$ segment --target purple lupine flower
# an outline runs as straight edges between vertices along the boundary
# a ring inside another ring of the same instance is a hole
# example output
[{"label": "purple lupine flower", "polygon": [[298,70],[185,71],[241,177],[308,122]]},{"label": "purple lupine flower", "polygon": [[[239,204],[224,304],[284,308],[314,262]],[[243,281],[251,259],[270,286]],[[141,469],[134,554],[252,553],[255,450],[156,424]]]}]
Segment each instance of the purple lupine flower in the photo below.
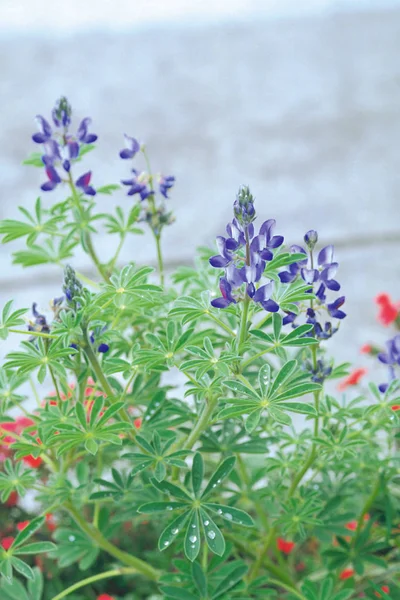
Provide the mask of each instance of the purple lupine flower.
[{"label": "purple lupine flower", "polygon": [[345,300],[345,296],[341,296],[328,305],[327,303],[327,309],[330,315],[334,318],[338,319],[342,319],[346,317],[346,313],[345,313],[339,308],[344,304]]},{"label": "purple lupine flower", "polygon": [[282,283],[290,283],[294,281],[301,270],[308,263],[308,259],[307,254],[305,249],[297,245],[293,245],[289,248],[292,254],[305,254],[305,259],[292,263],[288,266],[288,270],[283,270],[278,274],[279,278]]},{"label": "purple lupine flower", "polygon": [[56,188],[57,185],[62,182],[61,178],[54,167],[52,165],[48,165],[45,170],[48,178],[48,181],[41,185],[41,189],[44,191],[50,191]]},{"label": "purple lupine flower", "polygon": [[273,253],[271,250],[276,248],[282,245],[284,240],[283,236],[278,235],[276,236],[272,235],[273,230],[275,227],[276,223],[275,219],[269,219],[262,224],[258,235],[252,240],[251,246],[252,252],[258,252],[260,256],[263,260],[270,261],[273,259]]},{"label": "purple lupine flower", "polygon": [[38,125],[40,131],[32,136],[32,140],[36,143],[43,144],[50,140],[52,135],[52,129],[50,125],[46,119],[40,115],[36,115],[36,121]]},{"label": "purple lupine flower", "polygon": [[229,264],[233,262],[234,258],[233,252],[238,248],[238,245],[232,237],[227,239],[222,236],[217,236],[216,241],[217,247],[219,251],[219,255],[212,256],[209,260],[210,265],[215,268],[226,268]]},{"label": "purple lupine flower", "polygon": [[36,302],[32,304],[32,313],[34,317],[34,322],[30,322],[28,325],[28,331],[33,331],[37,332],[50,333],[50,327],[47,321],[46,316],[40,313],[37,309],[37,304]]},{"label": "purple lupine flower", "polygon": [[91,172],[89,171],[78,178],[75,183],[78,188],[82,189],[83,192],[88,195],[93,196],[97,193],[96,192],[95,189],[91,186],[90,185],[91,176]]},{"label": "purple lupine flower", "polygon": [[255,291],[253,298],[254,302],[259,303],[266,311],[271,312],[276,312],[279,310],[279,306],[271,297],[273,290],[274,286],[274,282],[270,282],[260,287]]},{"label": "purple lupine flower", "polygon": [[217,308],[224,308],[228,307],[231,303],[237,303],[235,299],[232,295],[232,286],[225,277],[221,277],[219,285],[222,296],[211,301],[211,305]]},{"label": "purple lupine flower", "polygon": [[154,191],[149,188],[149,177],[145,172],[138,174],[138,171],[135,169],[131,169],[135,176],[130,179],[121,181],[122,184],[129,186],[130,189],[128,190],[127,195],[131,196],[139,193],[142,202],[150,196],[154,195]]},{"label": "purple lupine flower", "polygon": [[140,150],[140,143],[133,137],[124,134],[125,142],[125,148],[121,150],[119,154],[122,159],[130,159],[134,157]]},{"label": "purple lupine flower", "polygon": [[389,365],[393,365],[397,364],[400,365],[400,333],[393,338],[386,342],[387,352],[382,352],[378,354],[378,359],[384,364]]},{"label": "purple lupine flower", "polygon": [[107,353],[109,350],[109,345],[105,343],[102,343],[98,346],[97,351],[100,353]]},{"label": "purple lupine flower", "polygon": [[169,198],[168,194],[168,190],[172,188],[175,182],[175,177],[173,176],[161,176],[161,177],[159,181],[159,188],[160,192],[165,198]]},{"label": "purple lupine flower", "polygon": [[77,133],[77,137],[80,142],[85,144],[89,144],[93,143],[97,140],[98,136],[95,134],[87,132],[89,127],[92,121],[90,117],[85,117],[81,122],[78,128]]},{"label": "purple lupine flower", "polygon": [[314,230],[309,230],[304,236],[304,240],[308,248],[312,251],[317,243],[318,241],[318,233]]},{"label": "purple lupine flower", "polygon": [[[235,250],[241,246],[244,246],[246,243],[245,235],[242,227],[235,217],[232,222],[227,224],[226,230],[228,235],[230,239],[236,242],[236,247],[234,247],[232,242],[229,243],[233,246],[229,249]],[[251,224],[248,228],[249,232],[249,236],[252,237],[251,231],[255,229],[253,227]]]}]

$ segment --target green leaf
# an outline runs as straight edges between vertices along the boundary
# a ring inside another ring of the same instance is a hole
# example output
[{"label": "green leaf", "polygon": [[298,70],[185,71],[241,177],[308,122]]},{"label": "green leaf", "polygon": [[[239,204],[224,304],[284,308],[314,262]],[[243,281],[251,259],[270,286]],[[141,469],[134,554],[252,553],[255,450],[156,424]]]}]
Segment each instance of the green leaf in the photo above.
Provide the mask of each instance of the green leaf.
[{"label": "green leaf", "polygon": [[200,528],[199,515],[197,510],[193,510],[189,519],[187,526],[185,538],[184,543],[184,551],[187,558],[192,562],[196,559],[200,550]]},{"label": "green leaf", "polygon": [[204,509],[200,509],[201,519],[207,545],[212,552],[220,556],[224,555],[225,549],[225,541],[223,536],[221,532],[217,526],[212,519]]},{"label": "green leaf", "polygon": [[163,586],[159,588],[165,596],[174,600],[198,600],[198,597],[194,595],[186,589],[170,586]]},{"label": "green leaf", "polygon": [[187,510],[168,525],[162,532],[158,541],[158,547],[160,551],[166,550],[172,543],[175,539],[178,534],[182,531],[188,519],[191,514],[191,510]]},{"label": "green leaf", "polygon": [[168,511],[180,509],[187,507],[187,503],[179,502],[152,502],[141,505],[138,509],[138,512],[146,514],[157,513],[161,512],[164,513]]},{"label": "green leaf", "polygon": [[12,582],[13,578],[12,567],[11,562],[9,558],[7,558],[0,563],[0,573],[7,581]]},{"label": "green leaf", "polygon": [[203,479],[204,473],[204,465],[203,460],[201,454],[197,452],[194,457],[193,462],[191,474],[192,480],[192,484],[193,490],[196,496],[198,496],[200,491]]},{"label": "green leaf", "polygon": [[252,434],[257,427],[259,423],[263,410],[263,408],[258,408],[250,413],[246,420],[245,425],[245,426],[247,433]]},{"label": "green leaf", "polygon": [[163,461],[157,461],[156,466],[154,471],[154,475],[155,479],[159,482],[163,481],[166,475],[166,467]]},{"label": "green leaf", "polygon": [[192,562],[192,578],[199,593],[201,597],[207,597],[207,579],[201,567],[198,562]]},{"label": "green leaf", "polygon": [[294,412],[298,413],[311,415],[316,416],[317,414],[315,408],[311,405],[303,403],[289,402],[282,402],[279,404],[279,408],[280,408]]},{"label": "green leaf", "polygon": [[11,563],[13,568],[21,574],[28,579],[34,579],[34,574],[30,566],[23,561],[18,558],[12,555],[11,559]]},{"label": "green leaf", "polygon": [[[7,596],[3,600],[10,600],[8,599],[17,600],[42,600],[34,596],[28,597],[27,593],[23,585],[19,580],[14,578],[11,584],[8,580],[3,580],[0,588],[0,592]],[[36,566],[35,570],[38,570]]]},{"label": "green leaf", "polygon": [[12,548],[14,550],[20,546],[28,539],[38,530],[39,530],[45,521],[45,517],[40,516],[30,521],[30,523],[21,531],[19,533],[14,541]]},{"label": "green leaf", "polygon": [[151,482],[157,489],[164,493],[170,494],[182,500],[191,502],[191,497],[181,488],[171,483],[166,481],[158,482],[154,479],[152,479]]},{"label": "green leaf", "polygon": [[13,555],[18,555],[35,554],[44,552],[48,553],[57,550],[57,546],[54,543],[46,541],[41,542],[37,542],[26,545],[16,549],[13,551]]},{"label": "green leaf", "polygon": [[233,391],[244,395],[254,399],[259,400],[259,396],[254,390],[254,389],[238,381],[234,380],[228,380],[223,382],[223,386],[227,387]]},{"label": "green leaf", "polygon": [[208,503],[203,506],[215,512],[222,518],[229,522],[237,524],[248,527],[252,527],[255,525],[253,519],[249,514],[242,510],[234,507],[228,506],[212,503]]},{"label": "green leaf", "polygon": [[90,454],[94,455],[97,453],[98,449],[98,443],[92,438],[87,438],[85,442],[85,448]]},{"label": "green leaf", "polygon": [[279,389],[285,382],[293,373],[296,368],[297,364],[297,360],[290,360],[281,368],[276,377],[272,385],[269,393],[269,397],[273,397],[277,393]]},{"label": "green leaf", "polygon": [[258,380],[262,396],[266,398],[268,395],[268,391],[270,383],[271,375],[271,370],[269,364],[266,363],[260,368]]},{"label": "green leaf", "polygon": [[[34,578],[28,581],[28,591],[30,596],[30,600],[41,600],[43,591],[43,576],[41,570],[37,567],[33,567]],[[20,600],[23,600],[22,596]]]},{"label": "green leaf", "polygon": [[28,158],[23,161],[22,164],[25,165],[37,167],[44,168],[44,164],[42,160],[42,154],[38,152],[34,152],[30,154]]},{"label": "green leaf", "polygon": [[276,421],[284,425],[291,425],[292,421],[289,415],[287,415],[281,410],[273,406],[269,406],[271,407],[268,407],[268,411],[271,417]]},{"label": "green leaf", "polygon": [[225,478],[229,475],[234,467],[236,460],[237,459],[233,456],[229,457],[223,461],[214,473],[210,479],[201,497],[204,499],[219,485],[220,485]]},{"label": "green leaf", "polygon": [[273,313],[272,317],[272,321],[274,334],[275,340],[278,341],[279,339],[282,326],[282,318],[280,314],[278,313]]},{"label": "green leaf", "polygon": [[215,600],[230,590],[240,582],[248,571],[247,565],[243,564],[239,565],[224,578],[219,584],[215,590],[211,598]]},{"label": "green leaf", "polygon": [[321,385],[316,383],[304,383],[295,386],[284,391],[280,394],[274,397],[274,401],[279,402],[286,399],[298,397],[306,394],[318,391],[321,389]]}]

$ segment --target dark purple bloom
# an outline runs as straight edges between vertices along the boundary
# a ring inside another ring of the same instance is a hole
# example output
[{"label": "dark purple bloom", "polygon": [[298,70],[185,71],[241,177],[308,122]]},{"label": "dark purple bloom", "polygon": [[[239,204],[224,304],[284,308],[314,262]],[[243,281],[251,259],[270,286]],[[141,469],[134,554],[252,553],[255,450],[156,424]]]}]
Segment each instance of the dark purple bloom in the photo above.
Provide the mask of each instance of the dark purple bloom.
[{"label": "dark purple bloom", "polygon": [[268,261],[272,260],[273,256],[272,250],[282,245],[284,240],[283,236],[273,236],[272,233],[277,221],[273,219],[269,219],[262,224],[258,235],[251,241],[251,248],[253,252],[258,252],[262,259]]},{"label": "dark purple bloom", "polygon": [[48,181],[41,185],[41,189],[44,191],[50,191],[54,189],[62,180],[56,170],[53,166],[49,165],[48,167],[47,165],[45,170],[48,178]]},{"label": "dark purple bloom", "polygon": [[130,159],[134,157],[140,150],[140,145],[138,141],[134,138],[124,134],[125,142],[125,148],[121,150],[119,154],[122,159]]},{"label": "dark purple bloom", "polygon": [[90,187],[91,173],[90,171],[84,174],[76,180],[76,186],[81,189],[86,194],[92,196],[94,196],[96,193],[95,189],[91,186]]},{"label": "dark purple bloom", "polygon": [[211,301],[211,305],[217,308],[227,308],[230,304],[235,303],[236,305],[236,301],[232,294],[232,285],[228,282],[226,278],[222,277],[221,276],[219,285],[222,296]]},{"label": "dark purple bloom", "polygon": [[269,312],[276,312],[279,310],[279,306],[271,297],[273,290],[274,285],[273,282],[268,282],[270,283],[264,285],[257,289],[254,294],[253,299],[256,303],[260,303],[265,310]]},{"label": "dark purple bloom", "polygon": [[288,312],[284,318],[283,317],[282,324],[285,325],[294,323],[295,320],[297,316],[297,314],[293,312]]},{"label": "dark purple bloom", "polygon": [[384,364],[392,366],[396,364],[400,365],[400,333],[393,338],[386,342],[387,352],[382,352],[378,354],[378,359]]},{"label": "dark purple bloom", "polygon": [[105,343],[101,343],[97,348],[98,352],[103,353],[105,353],[109,351],[109,345]]},{"label": "dark purple bloom", "polygon": [[52,129],[50,125],[46,119],[40,115],[36,115],[36,121],[38,125],[40,131],[32,136],[33,142],[43,144],[51,138],[52,134]]},{"label": "dark purple bloom", "polygon": [[333,318],[342,319],[346,317],[346,313],[345,313],[339,308],[344,304],[345,300],[345,297],[343,296],[336,299],[336,300],[331,303],[327,305],[327,308],[329,313]]},{"label": "dark purple bloom", "polygon": [[82,120],[78,128],[77,135],[78,140],[82,143],[90,144],[96,141],[98,136],[96,134],[92,134],[88,132],[88,128],[92,121],[91,119],[87,117]]},{"label": "dark purple bloom", "polygon": [[148,185],[148,176],[144,173],[138,174],[137,169],[132,169],[133,174],[134,172],[134,177],[130,179],[121,181],[122,184],[129,186],[130,189],[128,190],[127,195],[132,195],[139,194],[142,201],[148,198],[149,196],[154,195],[154,191],[151,190]]},{"label": "dark purple bloom", "polygon": [[163,176],[160,178],[159,185],[160,193],[166,198],[168,198],[168,190],[172,188],[175,182],[175,177],[173,176]]},{"label": "dark purple bloom", "polygon": [[217,246],[220,254],[214,256],[209,259],[210,264],[215,268],[224,268],[228,266],[234,259],[233,251],[238,248],[238,244],[231,238],[226,239],[222,236],[217,236],[216,241]]}]

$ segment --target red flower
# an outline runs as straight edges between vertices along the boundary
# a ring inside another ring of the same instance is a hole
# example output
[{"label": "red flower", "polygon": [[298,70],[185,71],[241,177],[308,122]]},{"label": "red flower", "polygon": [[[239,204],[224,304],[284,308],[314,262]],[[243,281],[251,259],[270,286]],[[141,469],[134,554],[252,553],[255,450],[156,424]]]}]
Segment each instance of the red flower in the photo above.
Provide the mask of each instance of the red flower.
[{"label": "red flower", "polygon": [[393,411],[397,411],[400,410],[400,405],[396,404],[394,405],[392,405],[391,408]]},{"label": "red flower", "polygon": [[[351,531],[355,531],[357,528],[357,522],[358,521],[355,520],[351,521],[346,524],[345,525],[346,528]],[[368,521],[370,520],[370,516],[368,513],[363,516],[364,521]]]},{"label": "red flower", "polygon": [[40,457],[36,458],[32,455],[28,455],[22,458],[22,459],[25,463],[26,464],[32,468],[38,468],[42,464],[42,460]]},{"label": "red flower", "polygon": [[5,504],[6,506],[11,507],[16,505],[18,501],[18,495],[16,491],[12,491],[8,498],[8,499]]},{"label": "red flower", "polygon": [[[390,590],[389,586],[385,585],[384,584],[381,588],[381,589],[384,593],[389,594]],[[381,598],[382,597],[380,593],[379,592],[375,592],[375,595],[379,598]]]},{"label": "red flower", "polygon": [[339,577],[341,580],[345,580],[354,576],[354,570],[350,568],[344,570],[340,573]]},{"label": "red flower", "polygon": [[360,348],[360,352],[363,354],[369,354],[371,353],[373,349],[371,345],[369,344],[365,344]]},{"label": "red flower", "polygon": [[399,306],[394,304],[388,294],[384,293],[378,295],[375,299],[375,301],[379,308],[377,319],[382,325],[387,326],[395,321],[399,313]]},{"label": "red flower", "polygon": [[286,554],[290,554],[292,551],[295,545],[295,543],[290,541],[287,541],[282,538],[278,538],[277,541],[277,548],[282,552]]},{"label": "red flower", "polygon": [[134,425],[136,429],[140,429],[142,424],[142,418],[136,418],[134,421]]},{"label": "red flower", "polygon": [[15,538],[10,536],[7,536],[2,539],[0,543],[3,548],[3,549],[7,551],[12,545],[14,541]]},{"label": "red flower", "polygon": [[47,527],[50,532],[51,532],[55,531],[56,527],[56,523],[55,523],[53,514],[51,513],[47,513],[45,516]]},{"label": "red flower", "polygon": [[17,523],[16,527],[17,527],[18,530],[21,531],[27,527],[29,525],[30,521],[27,520],[22,522]]},{"label": "red flower", "polygon": [[357,369],[356,369],[351,373],[337,386],[339,391],[344,391],[347,387],[357,385],[365,374],[368,372],[365,368],[359,368]]},{"label": "red flower", "polygon": [[97,600],[114,600],[114,598],[108,594],[102,594],[97,597]]}]

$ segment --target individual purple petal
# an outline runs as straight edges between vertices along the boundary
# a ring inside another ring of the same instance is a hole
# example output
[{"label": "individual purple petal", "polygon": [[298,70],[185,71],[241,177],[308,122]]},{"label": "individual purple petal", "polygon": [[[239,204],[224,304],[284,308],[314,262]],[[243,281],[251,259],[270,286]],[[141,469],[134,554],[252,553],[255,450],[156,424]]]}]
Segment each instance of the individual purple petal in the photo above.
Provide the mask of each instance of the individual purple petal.
[{"label": "individual purple petal", "polygon": [[70,171],[71,165],[69,160],[64,160],[62,165],[65,171],[68,172]]},{"label": "individual purple petal", "polygon": [[321,283],[316,293],[316,295],[320,302],[323,303],[326,301],[325,289],[325,285],[322,283]]},{"label": "individual purple petal", "polygon": [[253,298],[255,302],[261,302],[265,301],[269,299],[273,292],[274,285],[272,281],[269,283],[264,285],[258,288],[258,289],[255,293],[254,298]]},{"label": "individual purple petal", "polygon": [[301,270],[301,275],[303,279],[306,283],[311,284],[319,280],[319,273],[317,269],[313,269],[303,268]]},{"label": "individual purple petal", "polygon": [[81,176],[76,180],[76,184],[78,187],[85,188],[85,187],[89,186],[91,178],[91,171],[89,171]]},{"label": "individual purple petal", "polygon": [[327,280],[325,283],[325,284],[327,288],[333,291],[339,291],[341,287],[339,283],[335,280],[331,279],[333,280]]},{"label": "individual purple petal", "polygon": [[387,354],[382,352],[378,354],[378,360],[384,364],[392,364],[392,362],[391,357]]},{"label": "individual purple petal", "polygon": [[160,192],[164,197],[168,199],[169,198],[168,194],[168,190],[172,188],[175,182],[175,177],[173,176],[162,176],[159,182],[159,188]]},{"label": "individual purple petal", "polygon": [[69,159],[74,160],[72,159],[76,159],[79,155],[79,145],[76,141],[72,141],[72,140],[67,142],[67,147]]},{"label": "individual purple petal", "polygon": [[283,283],[291,283],[296,278],[296,274],[294,274],[289,271],[284,271],[277,274],[282,284]]},{"label": "individual purple petal", "polygon": [[44,146],[45,154],[50,157],[54,161],[62,158],[61,154],[61,150],[59,145],[55,140],[49,139],[44,143]]},{"label": "individual purple petal", "polygon": [[97,140],[97,135],[88,133],[88,128],[92,121],[91,119],[87,117],[82,120],[78,128],[77,135],[78,140],[82,142],[87,144],[92,143]]},{"label": "individual purple petal", "polygon": [[255,294],[256,289],[255,288],[254,283],[249,283],[247,286],[246,291],[247,295],[251,298],[253,298]]},{"label": "individual purple petal", "polygon": [[266,248],[259,252],[261,258],[266,261],[270,261],[273,259],[273,255],[272,251],[267,248]]},{"label": "individual purple petal", "polygon": [[124,149],[120,151],[119,156],[123,159],[128,159],[133,158],[134,154],[131,150],[127,149]]},{"label": "individual purple petal", "polygon": [[282,324],[285,325],[290,324],[294,322],[297,316],[296,313],[292,312],[288,312],[284,318],[283,317]]},{"label": "individual purple petal", "polygon": [[273,228],[275,227],[276,223],[275,219],[270,219],[266,221],[261,225],[259,232],[261,236],[265,236],[265,240],[266,244],[268,244],[271,237]]},{"label": "individual purple petal", "polygon": [[381,383],[383,384],[379,384],[378,388],[381,393],[386,393],[387,390],[389,386],[389,384],[385,383]]},{"label": "individual purple petal", "polygon": [[134,158],[135,154],[140,150],[140,145],[138,141],[134,138],[125,134],[124,133],[125,149],[121,150],[120,153],[120,157],[124,159]]},{"label": "individual purple petal", "polygon": [[236,300],[233,298],[232,293],[232,287],[231,285],[226,278],[222,277],[221,276],[219,285],[223,298],[224,298],[230,302],[236,303]]},{"label": "individual purple petal", "polygon": [[274,248],[276,248],[282,245],[284,241],[284,237],[280,235],[278,235],[272,237],[269,243],[269,247]]},{"label": "individual purple petal", "polygon": [[318,265],[321,266],[329,265],[333,263],[334,255],[334,247],[333,245],[329,245],[325,247],[319,252],[318,259]]},{"label": "individual purple petal", "polygon": [[224,268],[229,264],[230,260],[230,259],[220,255],[216,255],[212,257],[209,260],[210,265],[215,268]]},{"label": "individual purple petal", "polygon": [[50,181],[48,181],[46,182],[40,186],[43,191],[52,191],[57,185],[57,183]]},{"label": "individual purple petal", "polygon": [[47,165],[45,170],[49,180],[54,183],[56,184],[61,183],[61,179],[56,170],[53,166],[49,165],[48,167]]},{"label": "individual purple petal", "polygon": [[220,309],[227,308],[231,303],[231,302],[222,297],[218,298],[217,298],[211,301],[211,305],[216,308],[222,308]]},{"label": "individual purple petal", "polygon": [[98,348],[98,352],[103,353],[105,353],[109,351],[109,345],[105,343],[101,343]]},{"label": "individual purple petal", "polygon": [[96,190],[91,186],[87,186],[83,188],[83,190],[86,195],[95,196],[96,194]]},{"label": "individual purple petal", "polygon": [[226,250],[231,251],[231,252],[237,250],[239,246],[238,242],[232,238],[227,238],[225,241],[225,246]]},{"label": "individual purple petal", "polygon": [[270,299],[261,302],[262,307],[267,311],[270,312],[276,312],[279,310],[279,306],[274,300]]},{"label": "individual purple petal", "polygon": [[337,272],[338,267],[338,263],[333,263],[321,270],[321,280],[326,281],[330,280],[334,278]]},{"label": "individual purple petal", "polygon": [[37,115],[35,120],[41,133],[47,138],[50,138],[52,134],[52,129],[50,125],[46,119],[42,116],[41,115]]},{"label": "individual purple petal", "polygon": [[48,137],[45,134],[41,133],[36,133],[32,135],[32,140],[36,143],[42,144],[47,141]]},{"label": "individual purple petal", "polygon": [[225,272],[225,277],[231,285],[233,288],[237,288],[241,286],[245,281],[244,281],[242,276],[241,269],[237,269],[232,262],[227,265]]}]

